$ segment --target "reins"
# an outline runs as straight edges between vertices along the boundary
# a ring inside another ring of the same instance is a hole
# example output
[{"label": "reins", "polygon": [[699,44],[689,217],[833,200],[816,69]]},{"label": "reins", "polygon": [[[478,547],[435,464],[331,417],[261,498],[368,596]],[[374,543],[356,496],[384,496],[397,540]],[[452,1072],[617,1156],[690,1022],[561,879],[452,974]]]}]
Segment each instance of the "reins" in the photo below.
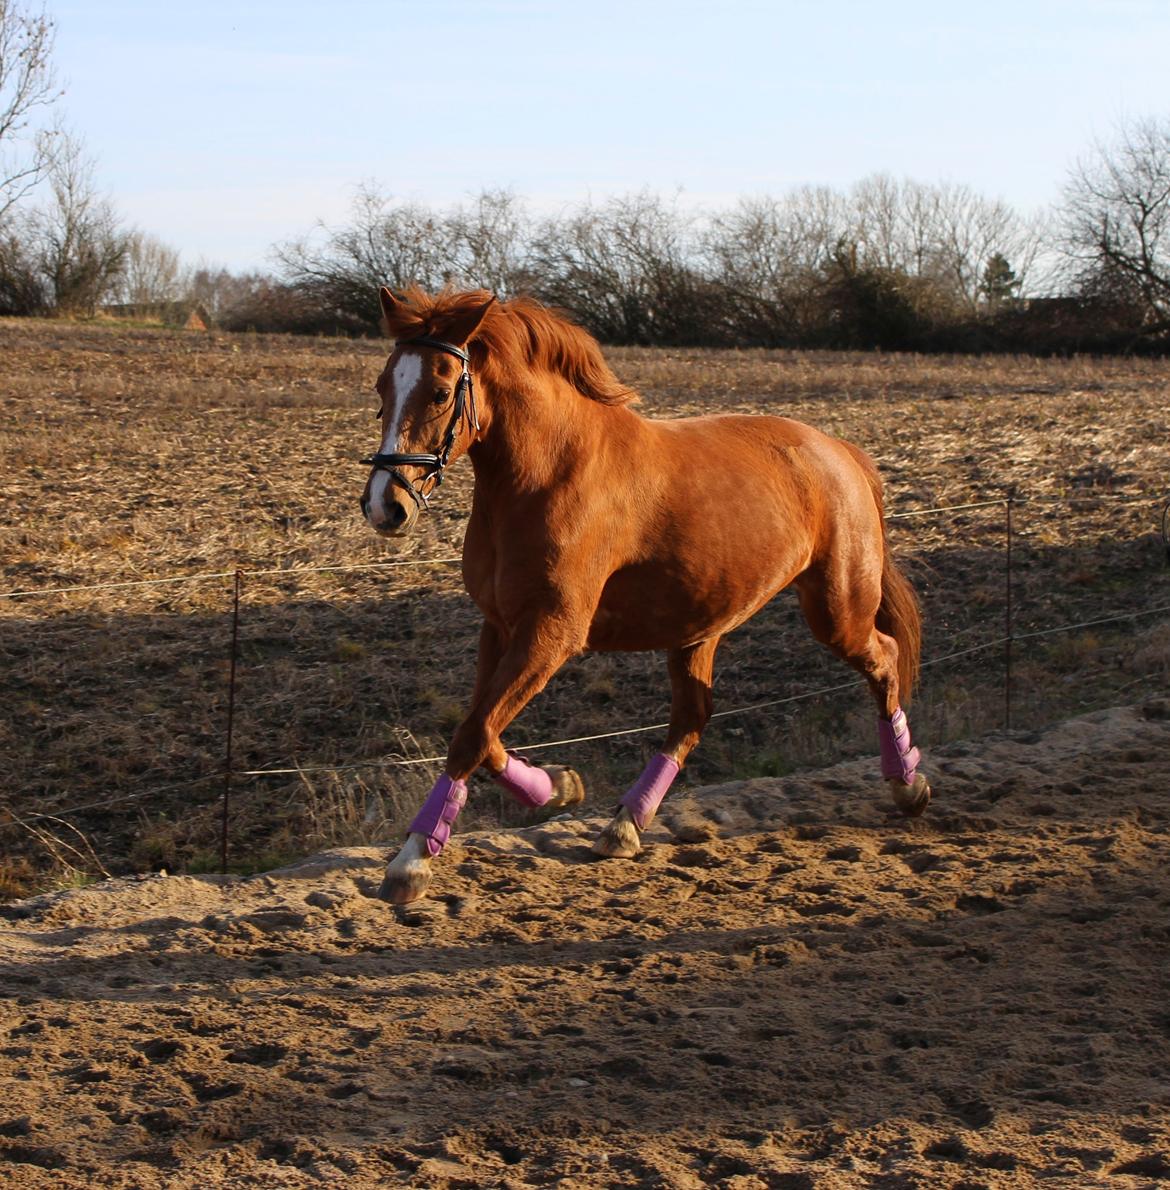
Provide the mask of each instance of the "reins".
[{"label": "reins", "polygon": [[[422,336],[403,341],[403,346],[426,346],[453,355],[462,362],[462,371],[455,388],[453,412],[438,448],[434,453],[410,453],[398,452],[376,453],[360,461],[362,465],[369,465],[376,471],[385,471],[391,481],[405,490],[420,509],[428,507],[429,496],[440,485],[461,424],[466,412],[473,430],[478,431],[479,425],[468,353],[455,345],[429,336]],[[426,468],[417,487],[397,469],[402,466],[417,466]],[[425,490],[428,481],[434,481],[429,490]]]}]

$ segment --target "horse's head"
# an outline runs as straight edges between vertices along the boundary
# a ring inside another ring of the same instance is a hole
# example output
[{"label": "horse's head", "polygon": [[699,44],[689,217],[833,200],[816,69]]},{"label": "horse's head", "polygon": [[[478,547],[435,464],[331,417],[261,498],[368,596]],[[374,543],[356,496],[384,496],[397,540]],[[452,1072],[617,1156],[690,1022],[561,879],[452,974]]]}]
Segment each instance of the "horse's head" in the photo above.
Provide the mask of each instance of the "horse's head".
[{"label": "horse's head", "polygon": [[397,341],[377,381],[382,436],[379,452],[366,461],[373,466],[361,498],[362,512],[379,535],[398,536],[408,532],[431,493],[441,481],[444,468],[467,451],[479,431],[480,421],[468,348],[494,299],[464,302],[435,319],[433,309],[420,309],[416,303],[396,300],[387,288],[380,290],[380,298],[387,331]]}]

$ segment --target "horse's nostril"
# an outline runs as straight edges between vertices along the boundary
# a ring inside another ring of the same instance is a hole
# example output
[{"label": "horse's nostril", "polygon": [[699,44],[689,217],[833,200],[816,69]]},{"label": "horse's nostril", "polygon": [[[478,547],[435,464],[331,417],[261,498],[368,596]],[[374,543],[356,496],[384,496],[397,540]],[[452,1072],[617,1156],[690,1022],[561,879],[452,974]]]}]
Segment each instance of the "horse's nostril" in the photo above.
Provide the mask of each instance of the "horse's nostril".
[{"label": "horse's nostril", "polygon": [[368,517],[369,501],[363,494],[359,501],[361,512],[364,517]]},{"label": "horse's nostril", "polygon": [[385,517],[385,523],[388,528],[398,528],[407,520],[408,512],[404,506],[396,502],[390,504]]}]

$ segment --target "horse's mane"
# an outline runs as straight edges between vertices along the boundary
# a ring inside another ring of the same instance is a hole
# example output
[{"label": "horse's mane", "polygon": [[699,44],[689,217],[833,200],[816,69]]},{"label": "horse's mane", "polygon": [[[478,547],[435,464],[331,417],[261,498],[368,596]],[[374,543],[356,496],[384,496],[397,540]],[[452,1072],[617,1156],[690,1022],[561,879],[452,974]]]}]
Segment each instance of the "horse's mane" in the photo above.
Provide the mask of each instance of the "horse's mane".
[{"label": "horse's mane", "polygon": [[[472,350],[477,342],[485,349],[487,366],[505,373],[521,370],[543,370],[563,377],[584,396],[605,405],[624,405],[638,400],[636,392],[619,381],[606,362],[597,341],[567,315],[525,296],[492,304],[474,336]],[[487,290],[457,291],[446,290],[433,296],[412,288],[403,295],[419,317],[419,329],[414,333],[443,338],[446,329],[481,308],[492,296]]]}]

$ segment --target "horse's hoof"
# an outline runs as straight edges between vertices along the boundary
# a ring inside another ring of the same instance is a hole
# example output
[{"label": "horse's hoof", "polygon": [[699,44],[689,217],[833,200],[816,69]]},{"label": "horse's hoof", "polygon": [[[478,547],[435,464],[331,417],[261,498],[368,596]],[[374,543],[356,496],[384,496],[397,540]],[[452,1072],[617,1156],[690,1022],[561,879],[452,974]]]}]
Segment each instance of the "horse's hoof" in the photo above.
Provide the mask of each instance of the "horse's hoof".
[{"label": "horse's hoof", "polygon": [[420,865],[401,870],[394,870],[392,866],[388,868],[378,892],[379,899],[394,905],[408,904],[423,898],[431,880],[431,873],[429,868]]},{"label": "horse's hoof", "polygon": [[595,855],[611,858],[631,858],[637,856],[641,850],[639,833],[627,808],[623,806],[594,842],[592,848]]},{"label": "horse's hoof", "polygon": [[912,784],[907,784],[895,778],[888,779],[893,799],[898,809],[907,817],[918,817],[925,811],[931,799],[931,789],[924,775],[918,772]]},{"label": "horse's hoof", "polygon": [[552,781],[553,793],[543,809],[554,813],[579,805],[585,801],[585,789],[582,779],[576,771],[566,767],[549,767],[545,769]]}]

